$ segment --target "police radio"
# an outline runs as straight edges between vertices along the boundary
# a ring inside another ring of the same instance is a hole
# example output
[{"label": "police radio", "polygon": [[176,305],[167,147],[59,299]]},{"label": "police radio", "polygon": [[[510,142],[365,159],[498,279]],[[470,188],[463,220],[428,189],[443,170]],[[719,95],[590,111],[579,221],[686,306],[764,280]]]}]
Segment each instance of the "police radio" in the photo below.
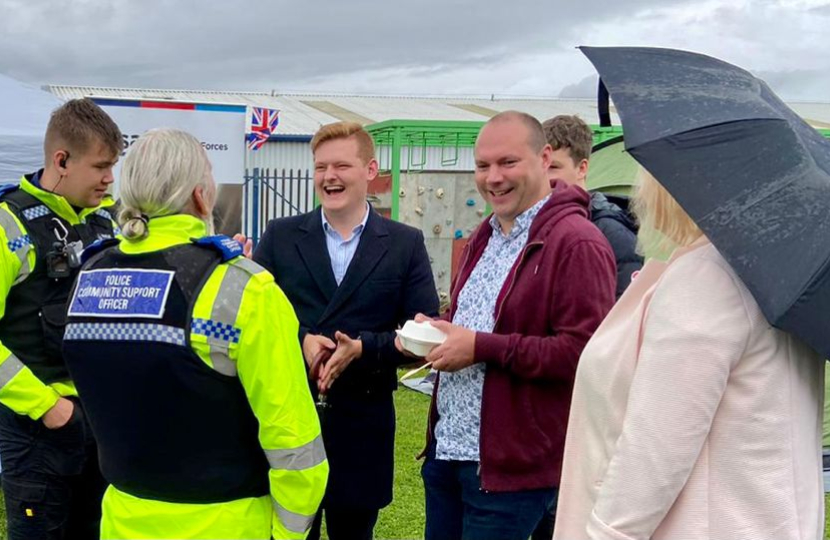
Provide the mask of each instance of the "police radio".
[{"label": "police radio", "polygon": [[48,277],[56,279],[66,278],[71,276],[73,270],[81,266],[81,253],[83,250],[83,245],[81,241],[67,242],[68,235],[68,231],[64,224],[57,218],[51,218],[55,225],[54,231],[57,241],[52,244],[52,249],[45,256]]}]

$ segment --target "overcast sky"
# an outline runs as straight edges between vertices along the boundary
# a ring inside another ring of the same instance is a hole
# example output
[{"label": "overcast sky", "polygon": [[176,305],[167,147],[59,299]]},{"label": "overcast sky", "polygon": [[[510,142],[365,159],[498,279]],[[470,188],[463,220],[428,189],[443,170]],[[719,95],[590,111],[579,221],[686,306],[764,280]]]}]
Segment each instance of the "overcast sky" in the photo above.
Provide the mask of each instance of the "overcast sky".
[{"label": "overcast sky", "polygon": [[785,100],[830,101],[830,0],[579,0],[424,0],[404,2],[399,0],[237,0],[0,0],[0,72],[29,83],[159,88],[396,94],[447,94],[594,97],[596,86],[592,67],[575,47],[579,45],[630,45],[681,48],[709,54],[745,68],[766,80]]}]

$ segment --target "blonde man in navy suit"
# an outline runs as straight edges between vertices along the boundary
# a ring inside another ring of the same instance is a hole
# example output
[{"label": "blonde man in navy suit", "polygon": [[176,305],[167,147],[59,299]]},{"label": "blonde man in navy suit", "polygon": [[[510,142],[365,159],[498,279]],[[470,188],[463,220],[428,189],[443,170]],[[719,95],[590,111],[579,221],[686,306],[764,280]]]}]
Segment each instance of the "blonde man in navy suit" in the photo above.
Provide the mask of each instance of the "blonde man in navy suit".
[{"label": "blonde man in navy suit", "polygon": [[358,123],[341,122],[323,126],[311,141],[315,165],[315,190],[321,206],[304,215],[272,220],[254,254],[254,260],[270,270],[292,304],[300,321],[300,342],[313,379],[312,392],[327,396],[322,433],[331,468],[327,492],[309,538],[319,538],[320,522],[324,514],[330,540],[371,540],[379,510],[392,501],[395,413],[391,394],[397,388],[396,367],[410,361],[394,348],[395,328],[418,313],[437,315],[438,298],[421,230],[383,218],[366,201],[369,183],[379,173],[372,138]]}]

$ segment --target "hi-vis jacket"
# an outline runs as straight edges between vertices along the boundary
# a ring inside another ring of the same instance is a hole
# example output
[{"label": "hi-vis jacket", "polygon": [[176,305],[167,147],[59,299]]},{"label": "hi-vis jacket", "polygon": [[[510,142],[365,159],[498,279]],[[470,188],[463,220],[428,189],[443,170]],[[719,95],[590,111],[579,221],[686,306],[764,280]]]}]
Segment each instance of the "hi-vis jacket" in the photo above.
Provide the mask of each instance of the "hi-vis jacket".
[{"label": "hi-vis jacket", "polygon": [[[47,280],[45,254],[52,246],[46,240],[57,241],[53,229],[67,232],[67,242],[79,241],[86,246],[97,238],[113,236],[113,225],[105,208],[114,205],[114,201],[107,196],[98,207],[75,210],[64,197],[40,189],[35,174],[21,179],[16,199],[26,199],[19,217],[13,209],[11,200],[0,201],[0,334],[5,339],[0,339],[0,402],[18,414],[37,420],[53,406],[61,396],[77,396],[76,390],[66,373],[60,354],[60,334],[62,330],[63,306],[77,270],[73,269],[71,277]],[[48,308],[54,308],[56,317],[51,340],[44,340],[46,320],[52,315]],[[9,197],[8,189],[3,188],[3,198]]]},{"label": "hi-vis jacket", "polygon": [[103,501],[102,538],[251,538],[304,539],[324,493],[328,469],[318,418],[308,387],[301,350],[296,338],[299,326],[292,307],[267,270],[241,256],[238,244],[224,237],[207,237],[203,222],[186,214],[151,219],[147,238],[94,253],[85,264],[69,301],[64,353],[98,443],[102,472],[110,484]]}]

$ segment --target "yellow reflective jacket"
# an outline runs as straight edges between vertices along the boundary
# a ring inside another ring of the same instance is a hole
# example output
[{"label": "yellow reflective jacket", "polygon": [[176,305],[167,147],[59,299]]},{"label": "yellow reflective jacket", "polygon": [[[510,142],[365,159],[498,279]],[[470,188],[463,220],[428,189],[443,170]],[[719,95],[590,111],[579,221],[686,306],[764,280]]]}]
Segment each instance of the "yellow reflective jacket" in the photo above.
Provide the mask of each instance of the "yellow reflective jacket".
[{"label": "yellow reflective jacket", "polygon": [[[9,349],[0,342],[0,402],[20,415],[26,415],[35,420],[41,418],[57,401],[62,396],[76,396],[77,392],[71,381],[61,381],[46,385],[33,374],[31,370],[23,365]],[[37,262],[35,247],[18,241],[28,234],[20,220],[15,216],[6,203],[0,203],[0,320],[6,312],[6,301],[12,286],[22,282],[34,269]],[[108,196],[97,206],[76,212],[67,200],[60,195],[48,192],[36,186],[24,177],[20,182],[20,189],[34,196],[56,214],[73,225],[80,224],[89,215],[95,213],[98,209],[115,205],[114,201]]]},{"label": "yellow reflective jacket", "polygon": [[[235,365],[214,365],[209,341],[203,334],[190,333],[192,349],[207,365],[226,374],[231,370],[237,374],[259,425],[259,441],[269,462],[270,496],[207,504],[181,504],[139,498],[109,486],[103,501],[102,538],[153,538],[300,539],[305,537],[324,493],[328,474],[328,465],[322,443],[319,421],[308,386],[302,355],[297,338],[299,325],[292,307],[269,273],[252,261],[239,257],[216,267],[200,292],[194,305],[192,317],[209,319],[225,277],[243,278],[245,284],[234,326],[241,330],[239,342],[231,345],[223,359]],[[120,250],[126,254],[148,253],[186,243],[206,234],[205,223],[187,214],[151,219],[147,238],[137,241],[121,241]]]}]

